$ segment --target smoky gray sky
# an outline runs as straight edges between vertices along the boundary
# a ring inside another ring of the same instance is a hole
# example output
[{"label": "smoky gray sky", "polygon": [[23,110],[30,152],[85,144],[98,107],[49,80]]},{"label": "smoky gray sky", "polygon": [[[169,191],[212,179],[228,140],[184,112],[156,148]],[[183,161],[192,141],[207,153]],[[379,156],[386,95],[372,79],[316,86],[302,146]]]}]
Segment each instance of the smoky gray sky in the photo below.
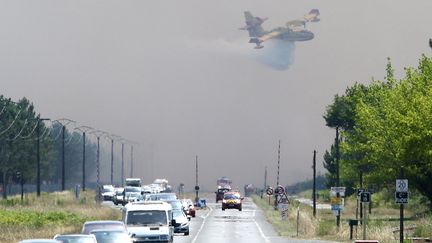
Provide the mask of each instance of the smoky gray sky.
[{"label": "smoky gray sky", "polygon": [[[247,183],[263,185],[264,167],[268,166],[269,184],[276,184],[277,144],[281,139],[281,163],[280,180],[283,185],[310,178],[313,150],[318,150],[317,161],[322,174],[322,155],[334,140],[334,131],[326,127],[322,116],[336,93],[340,93],[355,82],[369,83],[372,77],[379,79],[384,77],[387,57],[391,58],[398,75],[402,75],[402,66],[416,66],[421,53],[431,55],[427,40],[431,37],[432,1],[426,0],[416,1],[372,0],[366,1],[240,0],[122,1],[101,0],[97,1],[29,1],[12,0],[0,2],[0,72],[1,94],[16,99],[25,96],[32,100],[43,117],[57,118],[66,117],[77,121],[81,124],[108,131],[138,142],[139,146],[135,146],[136,176],[142,177],[147,184],[155,178],[166,177],[174,185],[183,182],[190,191],[195,183],[195,155],[199,156],[200,183],[203,188],[213,190],[217,178],[224,175],[232,178],[235,185],[241,188]],[[276,70],[253,59],[257,51],[248,43],[248,33],[237,29],[244,24],[244,11],[249,9],[255,16],[270,17],[262,26],[267,29],[285,25],[287,21],[301,17],[314,8],[320,9],[322,21],[306,25],[316,35],[313,40],[294,44],[294,63],[286,70]]]}]

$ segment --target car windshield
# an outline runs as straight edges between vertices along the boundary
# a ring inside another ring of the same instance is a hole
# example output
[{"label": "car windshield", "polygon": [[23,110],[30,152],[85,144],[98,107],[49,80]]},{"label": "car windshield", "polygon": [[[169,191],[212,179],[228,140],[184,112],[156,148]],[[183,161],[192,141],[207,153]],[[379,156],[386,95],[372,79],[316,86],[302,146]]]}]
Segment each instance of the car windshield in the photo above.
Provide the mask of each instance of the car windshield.
[{"label": "car windshield", "polygon": [[182,208],[182,203],[180,201],[176,200],[177,201],[169,201],[170,205],[171,205],[173,210],[181,210]]},{"label": "car windshield", "polygon": [[145,211],[129,211],[127,215],[127,220],[126,224],[129,225],[166,225],[167,223],[167,216],[165,211],[153,210],[147,210]]},{"label": "car windshield", "polygon": [[99,232],[92,232],[93,236],[94,234],[97,240],[97,243],[105,243],[126,242],[130,242],[130,238],[128,234],[124,232],[114,231],[103,231]]},{"label": "car windshield", "polygon": [[103,192],[112,192],[115,190],[112,188],[107,187],[109,188],[103,188]]},{"label": "car windshield", "polygon": [[83,235],[81,236],[59,236],[55,237],[55,239],[63,242],[64,243],[96,243],[93,237],[89,235]]},{"label": "car windshield", "polygon": [[224,197],[224,199],[238,199],[241,197],[237,194],[225,194]]},{"label": "car windshield", "polygon": [[184,217],[185,216],[183,211],[181,210],[173,210],[173,218]]}]

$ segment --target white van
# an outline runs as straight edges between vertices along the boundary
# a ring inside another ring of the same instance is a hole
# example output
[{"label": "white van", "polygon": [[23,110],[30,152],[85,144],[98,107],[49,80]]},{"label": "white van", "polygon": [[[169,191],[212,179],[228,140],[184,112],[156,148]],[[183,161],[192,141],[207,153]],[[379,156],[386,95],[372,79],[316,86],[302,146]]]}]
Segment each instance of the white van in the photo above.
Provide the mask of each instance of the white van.
[{"label": "white van", "polygon": [[134,242],[157,242],[172,243],[173,241],[175,220],[172,219],[172,208],[170,204],[160,201],[144,201],[140,202],[133,202],[128,204],[123,208],[122,219],[126,226],[129,234]]}]

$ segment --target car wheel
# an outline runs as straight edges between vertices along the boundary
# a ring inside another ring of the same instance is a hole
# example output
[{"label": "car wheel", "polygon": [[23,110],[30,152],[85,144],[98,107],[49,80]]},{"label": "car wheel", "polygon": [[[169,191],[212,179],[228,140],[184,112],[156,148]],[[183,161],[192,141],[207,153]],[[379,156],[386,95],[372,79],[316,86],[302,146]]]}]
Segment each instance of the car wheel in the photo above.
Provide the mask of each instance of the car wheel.
[{"label": "car wheel", "polygon": [[188,231],[184,233],[185,236],[189,235],[189,231]]},{"label": "car wheel", "polygon": [[222,211],[225,211],[225,209],[226,208],[222,207]]},{"label": "car wheel", "polygon": [[242,207],[238,207],[240,208],[237,210],[242,211]]}]

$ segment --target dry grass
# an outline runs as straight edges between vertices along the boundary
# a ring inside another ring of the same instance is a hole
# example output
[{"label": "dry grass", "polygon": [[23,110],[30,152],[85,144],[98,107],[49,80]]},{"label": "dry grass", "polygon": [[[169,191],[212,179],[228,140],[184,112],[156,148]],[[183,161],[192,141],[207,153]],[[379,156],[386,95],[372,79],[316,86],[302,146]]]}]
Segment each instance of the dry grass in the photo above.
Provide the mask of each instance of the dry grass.
[{"label": "dry grass", "polygon": [[[291,202],[289,206],[289,219],[283,222],[279,212],[274,210],[272,205],[269,205],[267,197],[261,198],[253,196],[254,202],[265,211],[267,218],[281,236],[285,236],[303,239],[319,239],[345,242],[349,242],[350,230],[348,220],[355,218],[355,212],[356,202],[352,199],[347,200],[341,219],[340,229],[336,228],[336,218],[330,210],[317,210],[317,218],[313,217],[312,207],[305,205],[301,205],[297,202]],[[372,208],[372,214],[367,214],[367,239],[375,239],[383,243],[388,243],[399,242],[399,232],[394,232],[399,226],[399,210],[395,208],[384,207]],[[404,221],[406,227],[416,225],[421,226],[405,233],[406,237],[414,236],[427,237],[431,237],[432,222],[431,218],[424,218],[420,219],[412,219]],[[357,229],[357,234],[354,226],[353,237],[361,240],[363,236],[363,226],[359,225]],[[406,210],[405,213],[406,218],[414,217],[414,213],[410,210]],[[297,233],[297,214],[298,216],[298,236]]]},{"label": "dry grass", "polygon": [[[32,216],[25,222],[19,222],[19,226],[11,220],[4,219],[0,219],[0,242],[18,242],[19,240],[31,238],[52,238],[55,234],[72,233],[79,233],[83,223],[88,220],[120,219],[121,215],[119,210],[107,207],[103,207],[94,201],[94,191],[89,191],[81,193],[80,199],[75,199],[73,192],[69,191],[64,192],[50,193],[42,193],[38,199],[34,194],[29,194],[21,205],[20,199],[11,197],[7,200],[0,200],[0,212],[8,212],[8,215],[23,215],[23,212],[29,212]],[[60,217],[67,215],[67,218],[55,218],[56,214]],[[47,218],[42,217],[47,215],[54,215]]]}]

